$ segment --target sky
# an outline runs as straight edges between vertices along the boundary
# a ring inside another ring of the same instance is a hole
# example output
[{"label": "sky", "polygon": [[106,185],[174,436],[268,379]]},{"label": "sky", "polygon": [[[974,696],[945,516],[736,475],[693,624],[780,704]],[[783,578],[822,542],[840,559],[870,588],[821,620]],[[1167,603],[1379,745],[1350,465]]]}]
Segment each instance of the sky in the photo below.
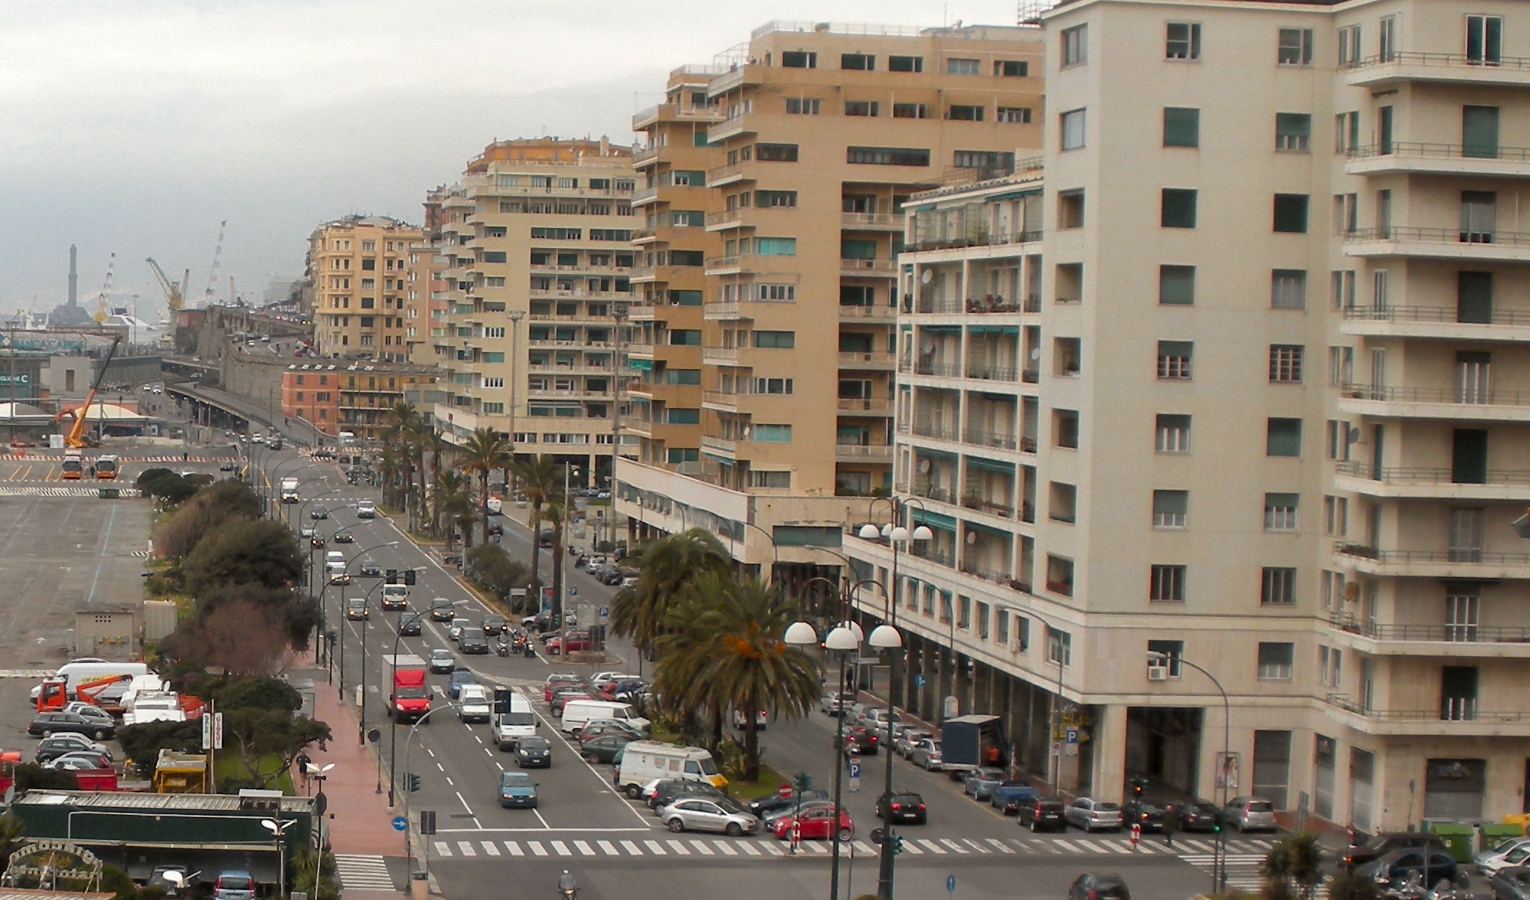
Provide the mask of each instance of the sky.
[{"label": "sky", "polygon": [[221,223],[226,221],[215,299],[227,302],[231,275],[237,295],[258,304],[271,277],[300,277],[307,237],[317,224],[349,214],[389,215],[418,224],[426,190],[457,180],[465,164],[493,140],[550,135],[632,141],[631,114],[660,100],[666,73],[682,63],[707,63],[769,20],[796,20],[919,26],[1015,23],[1017,0],[607,0],[443,2],[419,0],[0,0],[0,310],[50,309],[67,297],[68,246],[79,245],[79,301],[93,310],[115,252],[112,303],[137,306],[139,317],[156,321],[164,311],[163,296],[145,260],[153,256],[174,280],[190,269],[186,294],[192,303],[205,296]]}]

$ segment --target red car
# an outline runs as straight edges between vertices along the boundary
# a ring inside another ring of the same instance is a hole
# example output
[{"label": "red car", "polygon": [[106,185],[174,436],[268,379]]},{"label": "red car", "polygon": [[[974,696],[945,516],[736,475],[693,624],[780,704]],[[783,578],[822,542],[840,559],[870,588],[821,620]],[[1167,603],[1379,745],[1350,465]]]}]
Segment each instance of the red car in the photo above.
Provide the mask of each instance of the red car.
[{"label": "red car", "polygon": [[572,692],[568,693],[561,693],[555,696],[550,704],[550,710],[554,715],[561,716],[568,702],[575,700],[593,700],[597,698],[586,692]]},{"label": "red car", "polygon": [[[593,649],[593,644],[588,632],[576,632],[567,633],[568,651],[573,652],[587,651]],[[563,651],[563,639],[559,637],[553,637],[546,642],[546,650],[551,655],[561,655]]]},{"label": "red car", "polygon": [[[835,808],[831,805],[802,811],[800,827],[800,840],[825,840],[830,839],[836,826]],[[793,829],[797,822],[796,817],[788,815],[782,817],[776,821],[773,828],[774,834],[778,839],[786,840],[791,838]],[[837,826],[841,841],[851,839],[854,834],[854,827],[851,818],[841,807],[838,811]]]},{"label": "red car", "polygon": [[568,687],[575,687],[580,689],[584,689],[583,682],[575,676],[549,681],[544,688],[544,702],[551,703],[556,693],[561,689]]}]

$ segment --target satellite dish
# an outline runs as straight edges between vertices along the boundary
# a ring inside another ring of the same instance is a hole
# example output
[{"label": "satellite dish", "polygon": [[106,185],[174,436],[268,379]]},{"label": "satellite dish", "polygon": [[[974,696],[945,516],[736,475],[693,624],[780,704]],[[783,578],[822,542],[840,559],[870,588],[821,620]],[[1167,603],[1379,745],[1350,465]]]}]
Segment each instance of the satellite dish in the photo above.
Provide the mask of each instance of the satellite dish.
[{"label": "satellite dish", "polygon": [[966,533],[965,541],[969,546],[976,544],[976,534],[973,530]]},{"label": "satellite dish", "polygon": [[1358,442],[1361,437],[1361,433],[1359,429],[1355,427],[1351,427],[1347,433],[1348,442],[1352,444]]},{"label": "satellite dish", "polygon": [[932,339],[926,338],[921,342],[921,352],[924,354],[930,354],[934,352],[935,348],[935,344]]},{"label": "satellite dish", "polygon": [[929,459],[925,458],[926,459],[920,459],[918,465],[918,470],[922,473],[928,473],[931,469],[931,463]]},{"label": "satellite dish", "polygon": [[1031,349],[1028,357],[1032,360],[1039,360],[1041,353],[1039,346]]},{"label": "satellite dish", "polygon": [[922,269],[920,279],[923,284],[930,284],[934,278],[934,274],[933,269],[925,268]]}]

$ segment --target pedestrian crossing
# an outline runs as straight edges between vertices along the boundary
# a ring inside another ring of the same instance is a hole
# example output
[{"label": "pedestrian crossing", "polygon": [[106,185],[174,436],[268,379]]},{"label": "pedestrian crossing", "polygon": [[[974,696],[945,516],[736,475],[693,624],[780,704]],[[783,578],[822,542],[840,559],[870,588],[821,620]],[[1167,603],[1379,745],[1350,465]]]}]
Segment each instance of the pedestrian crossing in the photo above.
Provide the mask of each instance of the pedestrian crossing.
[{"label": "pedestrian crossing", "polygon": [[[622,839],[614,835],[609,839],[554,837],[551,831],[548,838],[528,839],[443,838],[432,841],[431,851],[437,858],[474,859],[564,857],[591,857],[738,860],[792,855],[789,843],[767,836],[732,839],[717,837],[666,837]],[[1212,839],[1180,839],[1170,848],[1161,841],[1143,842],[1134,850],[1128,840],[1117,836],[1047,839],[951,838],[922,838],[914,836],[911,829],[903,829],[904,853],[909,856],[1133,856],[1175,857],[1210,873],[1214,848]],[[1259,886],[1258,868],[1272,842],[1267,840],[1245,841],[1229,846],[1230,886]],[[830,841],[802,841],[796,855],[811,857],[832,854]],[[848,842],[858,854],[875,855],[879,850],[866,839],[858,838]]]},{"label": "pedestrian crossing", "polygon": [[349,890],[384,891],[394,892],[398,890],[382,856],[375,854],[346,854],[334,853],[336,870],[342,887]]},{"label": "pedestrian crossing", "polygon": [[74,497],[98,497],[98,487],[110,487],[118,491],[119,498],[126,499],[137,498],[139,494],[138,488],[126,487],[119,487],[116,482],[110,483],[92,483],[77,485],[58,486],[38,485],[0,485],[0,496]]}]

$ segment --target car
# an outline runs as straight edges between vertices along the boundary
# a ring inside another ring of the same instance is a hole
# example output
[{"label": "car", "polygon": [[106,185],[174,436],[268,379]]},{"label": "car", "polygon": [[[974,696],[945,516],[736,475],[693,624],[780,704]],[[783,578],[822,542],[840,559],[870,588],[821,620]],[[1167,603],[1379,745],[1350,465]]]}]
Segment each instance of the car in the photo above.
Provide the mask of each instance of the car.
[{"label": "car", "polygon": [[404,636],[420,636],[422,633],[422,624],[421,617],[417,616],[400,617],[397,635]]},{"label": "car", "polygon": [[1351,868],[1368,863],[1393,850],[1408,848],[1429,848],[1443,851],[1447,850],[1443,840],[1436,833],[1417,831],[1415,832],[1381,832],[1369,838],[1363,843],[1348,847],[1340,859],[1341,865]]},{"label": "car", "polygon": [[698,831],[720,832],[732,837],[758,833],[761,824],[758,818],[732,800],[697,797],[683,797],[661,809],[660,818],[671,832]]},{"label": "car", "polygon": [[115,736],[116,728],[114,724],[106,724],[76,713],[57,711],[47,711],[36,714],[30,721],[27,729],[29,734],[35,736],[47,737],[58,734],[74,734],[91,737],[98,741],[110,739]]},{"label": "car", "polygon": [[1130,900],[1130,892],[1123,878],[1116,874],[1102,874],[1085,873],[1078,876],[1068,889],[1068,900]]},{"label": "car", "polygon": [[451,622],[455,616],[455,611],[450,601],[445,598],[438,597],[433,599],[428,618],[435,622]]},{"label": "car", "polygon": [[504,527],[502,523],[495,521],[491,521],[487,527],[487,533],[491,536],[502,536],[504,533]]},{"label": "car", "polygon": [[925,824],[927,820],[927,809],[922,795],[912,792],[896,792],[890,795],[890,804],[884,802],[884,798],[879,796],[875,804],[875,813],[880,820],[898,824]]},{"label": "car", "polygon": [[517,765],[521,768],[550,768],[552,763],[552,746],[546,738],[536,735],[528,735],[520,738],[515,749]]},{"label": "car", "polygon": [[490,614],[483,617],[482,624],[482,629],[486,635],[499,635],[504,633],[507,628],[507,624],[506,620],[503,616]]},{"label": "car", "polygon": [[312,508],[309,513],[310,519],[315,521],[326,520],[329,518],[329,512],[326,507],[319,505]]},{"label": "car", "polygon": [[1530,859],[1530,838],[1520,837],[1506,839],[1490,849],[1478,854],[1473,861],[1479,872],[1492,878],[1499,870],[1514,867],[1525,867]]},{"label": "car", "polygon": [[350,597],[346,602],[346,618],[349,620],[366,620],[370,618],[370,613],[366,597]]},{"label": "car", "polygon": [[[264,445],[266,442],[266,438],[264,434],[256,434],[251,437],[252,443]],[[249,342],[246,346],[254,344],[253,342]]]},{"label": "car", "polygon": [[854,837],[854,827],[850,815],[843,809],[831,805],[802,811],[801,816],[789,815],[777,819],[772,832],[778,839],[790,840],[795,832],[799,840],[828,840],[837,832],[841,841],[848,841]]},{"label": "car", "polygon": [[641,740],[646,737],[641,730],[625,722],[608,719],[592,720],[579,729],[577,736],[581,742],[608,734],[616,734],[626,736],[633,740]]},{"label": "car", "polygon": [[1004,771],[998,768],[990,767],[980,767],[967,774],[963,781],[963,787],[964,793],[979,801],[986,800],[1000,784],[1004,782]]},{"label": "car", "polygon": [[877,755],[880,739],[877,734],[862,726],[849,726],[844,728],[843,743],[846,748],[854,748],[854,752],[864,756]]},{"label": "car", "polygon": [[1424,887],[1431,887],[1444,880],[1465,886],[1469,881],[1452,856],[1446,850],[1430,847],[1406,847],[1392,850],[1371,861],[1357,867],[1355,871],[1364,877],[1374,880],[1379,888],[1385,893],[1388,888],[1396,889],[1412,878],[1421,877]]},{"label": "car", "polygon": [[557,691],[549,705],[550,711],[555,715],[561,717],[568,702],[572,700],[594,700],[594,696],[585,691],[580,689]]},{"label": "car", "polygon": [[459,639],[464,629],[468,628],[471,624],[468,619],[459,616],[451,619],[448,631],[448,639],[455,642]]},{"label": "car", "polygon": [[235,467],[233,461],[229,460],[223,460],[219,466],[219,472],[233,472]]},{"label": "car", "polygon": [[176,900],[193,895],[192,886],[187,884],[188,875],[194,871],[186,865],[162,865],[153,869],[144,887],[159,889],[164,897]]},{"label": "car", "polygon": [[382,576],[382,569],[375,561],[368,558],[363,558],[359,564],[359,574],[361,577],[374,578]]},{"label": "car", "polygon": [[112,768],[111,761],[107,754],[93,751],[73,751],[57,757],[41,764],[46,768],[68,771],[96,771]]},{"label": "car", "polygon": [[895,730],[893,745],[893,749],[906,760],[911,760],[915,748],[919,741],[933,737],[933,733],[927,730],[906,727],[901,730]]},{"label": "car", "polygon": [[458,638],[459,651],[466,655],[485,655],[490,652],[489,641],[481,628],[469,627],[464,629]]},{"label": "car", "polygon": [[505,771],[500,774],[498,793],[500,807],[505,808],[536,808],[538,804],[537,785],[528,774],[518,771]]},{"label": "car", "polygon": [[[584,631],[569,631],[566,635],[566,648],[568,652],[573,653],[593,650],[593,642],[589,633]],[[545,642],[546,650],[551,655],[562,655],[565,649],[565,642],[563,636],[553,636]]]},{"label": "car", "polygon": [[428,663],[430,672],[438,674],[450,674],[456,667],[454,654],[449,649],[437,648],[431,651]]},{"label": "car", "polygon": [[1040,793],[1026,781],[1012,780],[1004,780],[989,792],[989,801],[991,806],[1006,816],[1018,813],[1020,807]]},{"label": "car", "polygon": [[658,812],[678,798],[684,796],[694,796],[720,798],[725,796],[721,791],[707,782],[685,779],[664,779],[656,782],[650,793],[645,786],[644,795],[650,808]]},{"label": "car", "polygon": [[[1223,811],[1223,820],[1226,825],[1241,832],[1262,831],[1274,832],[1277,826],[1274,814],[1273,804],[1269,800],[1253,797],[1237,797],[1227,803]],[[1433,881],[1427,883],[1432,885]]]},{"label": "car", "polygon": [[458,715],[461,721],[465,723],[481,722],[486,723],[491,720],[493,704],[488,691],[482,685],[468,684],[462,686],[459,691]]},{"label": "car", "polygon": [[1021,805],[1017,815],[1017,823],[1035,833],[1050,831],[1065,832],[1067,828],[1065,816],[1065,806],[1061,800],[1038,797],[1034,797]]},{"label": "car", "polygon": [[318,536],[318,527],[314,525],[304,525],[300,527],[300,536],[301,538],[310,540]]},{"label": "car", "polygon": [[1491,877],[1490,886],[1493,900],[1530,900],[1530,867],[1512,866],[1497,870]]},{"label": "car", "polygon": [[349,530],[341,529],[334,534],[332,540],[338,544],[353,544],[355,540],[354,536]]},{"label": "car", "polygon": [[116,721],[111,714],[99,706],[83,701],[71,701],[64,706],[62,711],[77,714],[91,720],[115,727]]},{"label": "car", "polygon": [[256,885],[252,876],[245,870],[224,870],[219,874],[214,882],[213,891],[213,900],[255,900]]},{"label": "car", "polygon": [[581,757],[590,762],[599,763],[614,763],[618,755],[632,739],[623,735],[609,734],[597,737],[590,740],[581,742],[579,749]]},{"label": "car", "polygon": [[[798,805],[799,799],[796,793],[785,797],[773,793],[748,801],[747,808],[752,814],[762,818],[767,814],[783,810],[789,813]],[[801,793],[800,801],[805,803],[814,801],[828,802],[830,798],[828,791],[816,788],[809,788]]]},{"label": "car", "polygon": [[355,510],[358,518],[363,519],[373,519],[376,515],[376,509],[375,502],[371,500],[359,500],[356,504]]},{"label": "car", "polygon": [[1177,824],[1178,830],[1188,832],[1215,832],[1220,826],[1220,811],[1214,804],[1197,800],[1178,805],[1177,810],[1178,820]]},{"label": "car", "polygon": [[477,678],[472,671],[462,667],[458,667],[451,672],[448,679],[448,693],[451,699],[456,700],[460,695],[461,688],[467,684],[478,684]]},{"label": "car", "polygon": [[944,769],[943,758],[940,741],[933,738],[926,738],[916,744],[909,758],[913,763],[929,771],[940,771]]},{"label": "car", "polygon": [[105,746],[75,733],[60,733],[42,739],[35,749],[34,760],[41,764],[68,754],[81,751],[103,753],[110,759],[110,754]]},{"label": "car", "polygon": [[[318,534],[315,530],[309,539],[310,545],[315,548],[322,548],[326,546],[326,540],[323,536]],[[345,577],[348,583],[349,576],[347,574]]]},{"label": "car", "polygon": [[[768,722],[768,710],[760,709],[755,716],[755,730],[758,732],[766,729]],[[744,714],[740,710],[734,709],[732,712],[732,721],[734,729],[744,730],[746,722]]]},{"label": "car", "polygon": [[1086,796],[1078,798],[1068,805],[1065,811],[1065,818],[1068,824],[1090,833],[1100,830],[1111,831],[1120,831],[1123,825],[1122,813],[1119,804]]},{"label": "car", "polygon": [[1163,808],[1139,799],[1131,799],[1122,804],[1123,825],[1128,828],[1138,824],[1142,833],[1163,833],[1166,813]]},{"label": "car", "polygon": [[551,704],[558,694],[573,691],[589,693],[589,689],[582,679],[576,676],[566,676],[558,679],[547,681],[544,686],[544,702]]},{"label": "car", "polygon": [[[888,730],[888,714],[885,708],[879,707],[866,707],[860,710],[855,723],[886,737]],[[903,722],[901,715],[895,711],[891,717],[894,729]]]},{"label": "car", "polygon": [[624,702],[646,690],[647,686],[646,682],[638,678],[632,678],[605,682],[596,690],[600,699],[617,702]]},{"label": "car", "polygon": [[784,808],[772,811],[761,817],[765,824],[766,830],[773,832],[775,824],[783,818],[806,813],[810,810],[833,807],[833,800],[821,799],[804,800],[799,809],[795,804]]},{"label": "car", "polygon": [[628,679],[640,679],[640,676],[614,671],[603,671],[597,673],[590,677],[589,682],[592,687],[599,688],[605,684]]}]

